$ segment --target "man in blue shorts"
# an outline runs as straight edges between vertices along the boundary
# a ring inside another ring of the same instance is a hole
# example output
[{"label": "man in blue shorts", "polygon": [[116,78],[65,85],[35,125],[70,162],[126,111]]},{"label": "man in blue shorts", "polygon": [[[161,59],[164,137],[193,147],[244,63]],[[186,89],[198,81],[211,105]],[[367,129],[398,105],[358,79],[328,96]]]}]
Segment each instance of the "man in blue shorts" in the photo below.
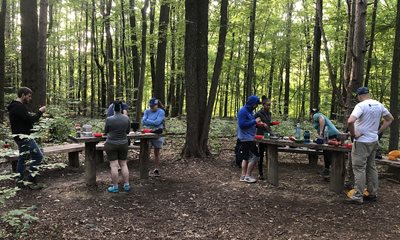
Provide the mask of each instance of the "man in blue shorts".
[{"label": "man in blue shorts", "polygon": [[[144,115],[142,119],[142,124],[147,128],[154,129],[152,131],[161,133],[164,128],[165,116],[165,112],[161,107],[160,109],[161,104],[157,98],[151,98],[149,102],[149,109],[145,110]],[[159,177],[161,175],[159,170],[160,166],[160,151],[162,148],[164,141],[164,137],[157,138],[159,139],[150,140],[150,145],[154,148],[155,162],[155,166],[154,170],[150,171],[149,176]]]}]

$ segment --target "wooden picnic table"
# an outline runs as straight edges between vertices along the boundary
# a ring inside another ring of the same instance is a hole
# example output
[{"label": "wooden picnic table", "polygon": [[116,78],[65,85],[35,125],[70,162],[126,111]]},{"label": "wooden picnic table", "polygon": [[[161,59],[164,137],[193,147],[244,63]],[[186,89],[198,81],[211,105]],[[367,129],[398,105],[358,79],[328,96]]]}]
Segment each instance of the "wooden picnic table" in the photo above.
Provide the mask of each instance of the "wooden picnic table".
[{"label": "wooden picnic table", "polygon": [[[80,137],[78,138],[71,136],[70,137],[73,141],[83,143],[85,144],[85,171],[86,185],[91,186],[96,186],[96,144],[102,141],[106,141],[106,136],[98,137]],[[126,136],[130,139],[140,139],[139,167],[140,175],[140,179],[148,179],[148,167],[150,151],[149,148],[149,140],[158,138],[163,136],[162,135],[151,133],[147,133],[131,132]]]},{"label": "wooden picnic table", "polygon": [[296,143],[292,141],[288,140],[283,140],[261,139],[255,141],[266,144],[267,148],[268,166],[268,182],[272,184],[277,186],[279,181],[278,178],[278,147],[289,146],[289,147],[300,148],[307,150],[313,149],[316,150],[328,151],[328,153],[332,155],[332,161],[330,177],[330,185],[329,187],[331,191],[338,193],[342,192],[344,184],[345,172],[345,155],[352,151],[349,149],[341,146],[337,147],[325,144],[307,143]]}]

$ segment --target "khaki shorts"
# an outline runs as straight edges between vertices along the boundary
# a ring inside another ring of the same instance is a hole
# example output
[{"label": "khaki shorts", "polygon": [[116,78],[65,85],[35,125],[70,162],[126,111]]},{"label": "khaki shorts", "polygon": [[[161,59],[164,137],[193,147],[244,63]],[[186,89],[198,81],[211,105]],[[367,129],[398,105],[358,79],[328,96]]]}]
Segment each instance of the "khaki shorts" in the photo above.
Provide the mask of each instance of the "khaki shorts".
[{"label": "khaki shorts", "polygon": [[128,143],[120,145],[111,144],[109,143],[105,143],[105,150],[107,155],[107,159],[108,161],[123,160],[127,160],[128,150]]}]

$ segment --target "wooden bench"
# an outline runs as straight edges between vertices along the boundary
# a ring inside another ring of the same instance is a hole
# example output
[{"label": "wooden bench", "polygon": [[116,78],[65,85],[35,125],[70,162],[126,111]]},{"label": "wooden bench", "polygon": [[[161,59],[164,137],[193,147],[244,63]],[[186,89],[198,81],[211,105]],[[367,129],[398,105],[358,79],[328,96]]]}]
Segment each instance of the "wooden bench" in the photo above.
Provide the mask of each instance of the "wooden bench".
[{"label": "wooden bench", "polygon": [[387,165],[393,167],[400,168],[400,160],[387,160],[389,159],[385,156],[383,157],[381,158],[383,159],[376,159],[376,163],[378,164]]},{"label": "wooden bench", "polygon": [[[59,145],[44,147],[42,150],[43,154],[46,155],[64,153],[68,153],[68,156],[69,166],[78,168],[79,166],[79,153],[83,151],[84,151],[85,147],[84,144],[80,144],[72,143],[74,144]],[[19,156],[19,154],[17,150],[13,155],[5,157],[7,161],[11,162],[13,171],[16,172],[17,161]]]},{"label": "wooden bench", "polygon": [[[99,163],[103,163],[104,161],[104,149],[105,151],[104,143],[98,143],[96,146],[96,162]],[[133,149],[135,154],[140,154],[138,153],[140,152],[135,150],[140,150],[140,146],[138,145],[129,145],[128,148],[128,150],[132,150]]]},{"label": "wooden bench", "polygon": [[278,147],[278,152],[283,152],[301,154],[306,154],[308,155],[309,165],[312,166],[316,166],[318,161],[318,155],[323,155],[323,151],[312,149],[302,148],[298,147],[294,148],[288,147]]}]

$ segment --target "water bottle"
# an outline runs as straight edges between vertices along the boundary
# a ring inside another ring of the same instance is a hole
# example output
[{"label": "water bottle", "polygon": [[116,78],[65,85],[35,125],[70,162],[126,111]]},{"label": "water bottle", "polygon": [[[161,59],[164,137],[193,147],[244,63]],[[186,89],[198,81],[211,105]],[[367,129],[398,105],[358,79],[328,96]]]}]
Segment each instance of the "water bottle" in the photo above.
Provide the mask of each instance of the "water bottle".
[{"label": "water bottle", "polygon": [[327,144],[329,140],[329,133],[328,128],[329,127],[325,126],[324,131],[324,137],[323,135],[324,139],[324,143]]},{"label": "water bottle", "polygon": [[295,136],[298,141],[300,138],[300,123],[297,123],[296,128],[296,135]]}]

